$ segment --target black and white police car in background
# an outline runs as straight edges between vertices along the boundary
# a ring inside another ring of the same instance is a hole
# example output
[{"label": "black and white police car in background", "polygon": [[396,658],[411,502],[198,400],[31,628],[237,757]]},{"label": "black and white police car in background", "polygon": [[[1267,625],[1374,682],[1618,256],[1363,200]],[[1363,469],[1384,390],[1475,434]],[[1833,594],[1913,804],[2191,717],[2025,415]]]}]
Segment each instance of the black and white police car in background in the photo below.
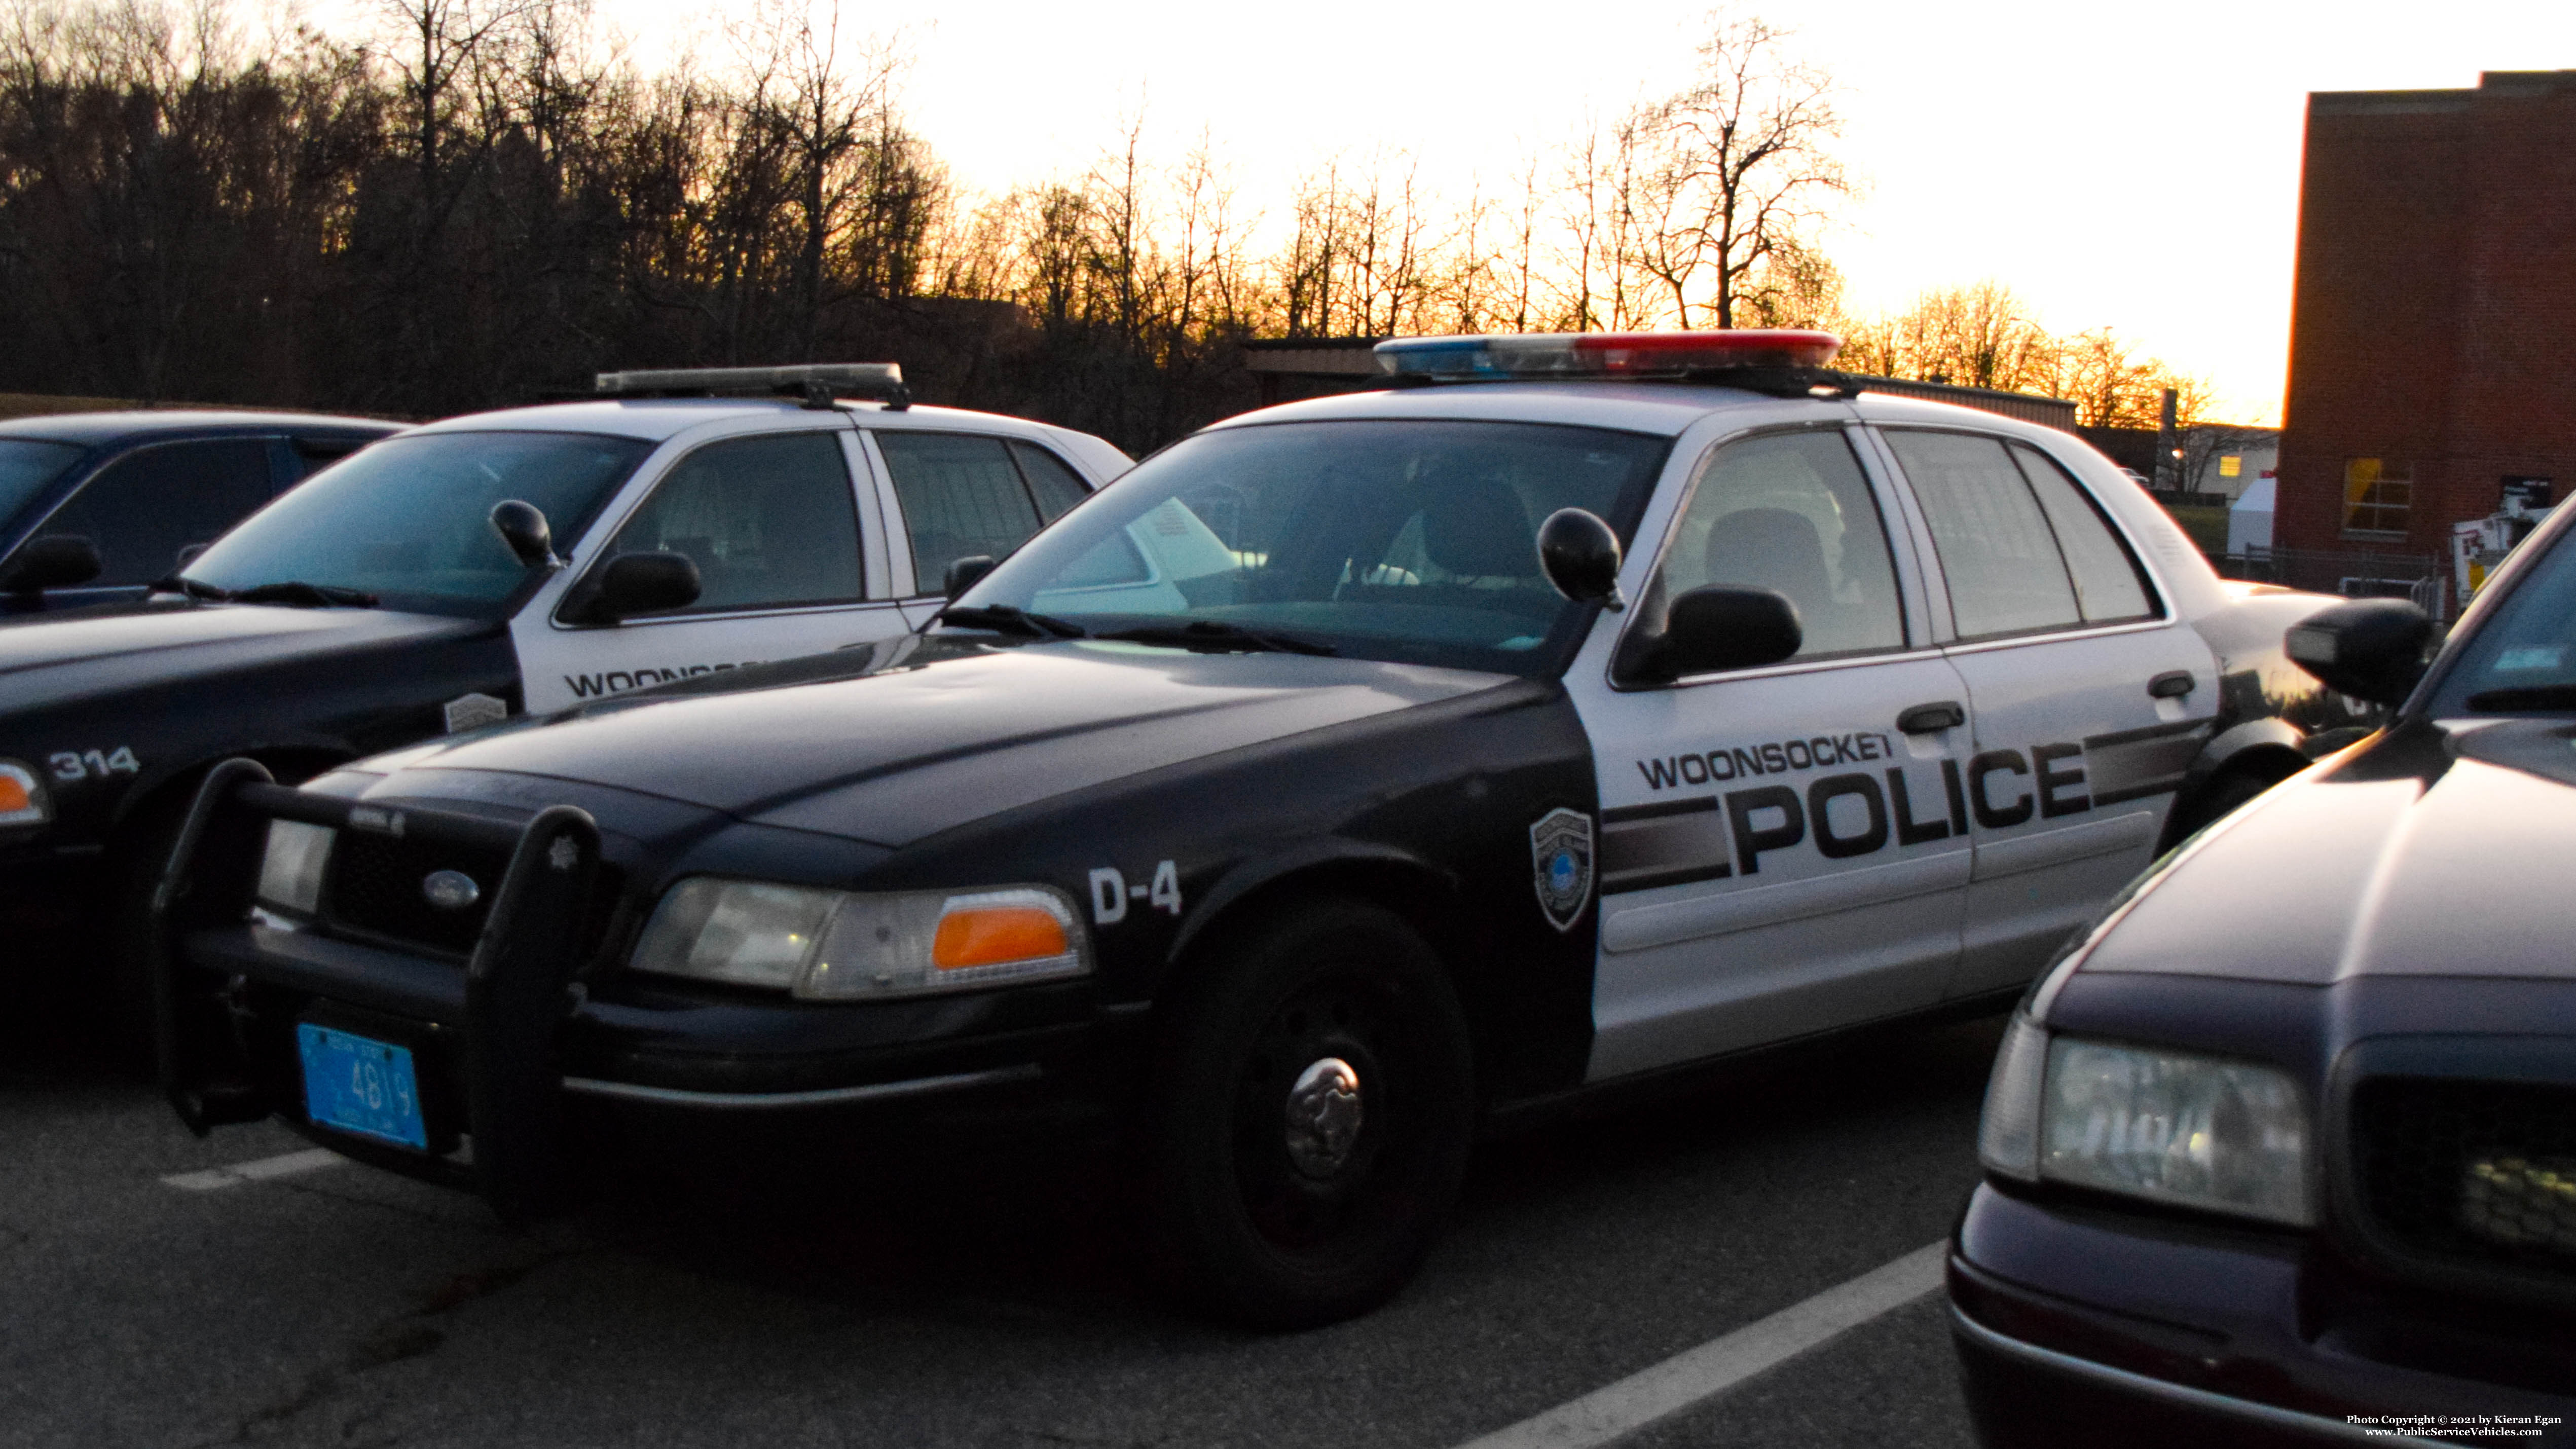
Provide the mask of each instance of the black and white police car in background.
[{"label": "black and white police car in background", "polygon": [[[109,954],[126,967],[122,996],[139,1026],[143,976],[138,935],[147,887],[198,776],[214,761],[248,753],[286,779],[426,737],[666,681],[908,633],[944,601],[938,584],[956,556],[1005,554],[1130,461],[1101,439],[1020,419],[905,404],[898,369],[866,364],[602,375],[599,400],[470,415],[408,430],[318,474],[236,528],[144,601],[0,623],[0,900],[115,934]],[[838,404],[835,392],[885,400]]]},{"label": "black and white police car in background", "polygon": [[277,1115],[334,1147],[399,1170],[476,1186],[507,1212],[546,1202],[610,1136],[668,1145],[693,1124],[750,1122],[850,1145],[875,1113],[1100,1111],[1150,1150],[1183,1276],[1215,1309],[1261,1325],[1312,1323],[1365,1309],[1405,1281],[1455,1190],[1477,1125],[1771,1042],[1991,1000],[2000,1005],[2177,830],[2293,769],[2355,722],[2280,653],[2282,630],[2331,600],[2221,583],[2155,505],[2073,436],[1946,405],[1849,392],[1823,333],[1449,338],[1383,344],[1390,389],[1270,408],[1206,429],[1161,452],[982,577],[919,636],[706,679],[360,763],[289,790],[229,765],[200,794],[164,899],[165,1079],[194,1125]]},{"label": "black and white police car in background", "polygon": [[139,410],[38,416],[0,422],[0,618],[138,598],[242,518],[318,469],[403,426],[378,419],[260,412]]}]

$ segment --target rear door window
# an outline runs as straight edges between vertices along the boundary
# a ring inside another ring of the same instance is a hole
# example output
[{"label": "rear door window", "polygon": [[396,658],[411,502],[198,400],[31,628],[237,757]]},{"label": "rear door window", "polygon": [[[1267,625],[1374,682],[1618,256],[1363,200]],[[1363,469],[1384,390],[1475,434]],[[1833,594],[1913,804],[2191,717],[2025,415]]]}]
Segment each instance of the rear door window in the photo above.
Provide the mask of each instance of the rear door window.
[{"label": "rear door window", "polygon": [[267,438],[238,438],[159,445],[138,450],[108,465],[47,519],[41,534],[87,536],[97,546],[104,566],[95,586],[141,586],[176,573],[183,548],[211,542],[274,495]]},{"label": "rear door window", "polygon": [[621,529],[607,554],[672,551],[689,557],[700,572],[701,596],[685,613],[700,613],[852,602],[862,597],[858,523],[852,488],[837,433],[815,431],[729,439],[707,444],[680,461]]},{"label": "rear door window", "polygon": [[1044,448],[1015,439],[1009,445],[1013,459],[1018,463],[1044,521],[1051,523],[1087,496],[1089,490],[1072,469]]},{"label": "rear door window", "polygon": [[278,454],[278,486],[281,490],[356,452],[375,440],[362,437],[316,436],[290,439]]},{"label": "rear door window", "polygon": [[2058,465],[2034,448],[2015,442],[2010,450],[2043,507],[2068,568],[2084,621],[2090,625],[2154,618],[2157,611],[2141,570],[2095,504]]},{"label": "rear door window", "polygon": [[874,433],[902,510],[911,542],[917,592],[938,592],[950,564],[958,558],[983,554],[998,559],[1010,554],[1042,525],[1068,510],[1086,491],[1071,470],[1040,448],[992,437],[947,433],[881,430]]},{"label": "rear door window", "polygon": [[1971,434],[1923,430],[1887,430],[1884,434],[1923,507],[1948,588],[1957,633],[1962,641],[2077,626],[2084,616],[2049,519],[2031,485],[1999,439]]}]

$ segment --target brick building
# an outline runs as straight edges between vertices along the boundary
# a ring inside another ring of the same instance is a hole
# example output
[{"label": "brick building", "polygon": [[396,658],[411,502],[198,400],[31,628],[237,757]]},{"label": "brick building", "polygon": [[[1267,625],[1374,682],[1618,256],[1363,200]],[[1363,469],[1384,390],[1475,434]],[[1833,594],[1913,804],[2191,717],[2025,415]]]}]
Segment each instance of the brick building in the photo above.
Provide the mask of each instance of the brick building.
[{"label": "brick building", "polygon": [[[2407,560],[2446,561],[2451,523],[2496,512],[2508,481],[2546,479],[2554,501],[2576,490],[2576,72],[2487,72],[2475,90],[2312,93],[2308,113],[2285,427],[2281,443],[2276,538],[2281,547],[2357,556],[2325,566],[2370,575],[2404,574]],[[2336,578],[2296,580],[2331,589]]]}]

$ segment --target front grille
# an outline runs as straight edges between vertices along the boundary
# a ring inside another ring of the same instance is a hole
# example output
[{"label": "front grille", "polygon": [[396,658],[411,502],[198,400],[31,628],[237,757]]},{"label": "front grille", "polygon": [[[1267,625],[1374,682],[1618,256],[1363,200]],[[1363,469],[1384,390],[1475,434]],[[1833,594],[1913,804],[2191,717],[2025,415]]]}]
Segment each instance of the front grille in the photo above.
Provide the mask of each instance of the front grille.
[{"label": "front grille", "polygon": [[[341,831],[328,867],[326,915],[334,925],[460,955],[471,953],[508,863],[504,853],[418,839],[351,831]],[[473,880],[481,894],[473,905],[460,909],[443,909],[429,903],[423,888],[426,877],[439,870],[458,870]]]},{"label": "front grille", "polygon": [[2540,1273],[2576,1286],[2576,1087],[2551,1084],[2379,1077],[2359,1084],[2352,1101],[2354,1169],[2362,1205],[2381,1235],[2412,1252],[2472,1268]]}]

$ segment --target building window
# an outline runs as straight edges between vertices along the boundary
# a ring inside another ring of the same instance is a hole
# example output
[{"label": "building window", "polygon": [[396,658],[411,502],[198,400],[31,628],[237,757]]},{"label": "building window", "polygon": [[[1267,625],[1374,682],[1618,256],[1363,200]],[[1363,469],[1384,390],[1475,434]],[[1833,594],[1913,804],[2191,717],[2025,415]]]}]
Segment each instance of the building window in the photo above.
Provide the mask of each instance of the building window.
[{"label": "building window", "polygon": [[2231,479],[2240,477],[2242,472],[2242,460],[2240,455],[2223,455],[2219,460],[2218,471],[2219,477]]},{"label": "building window", "polygon": [[2347,533],[2403,534],[2407,531],[2412,484],[2411,466],[2373,458],[2347,459],[2344,477],[2344,528]]}]

